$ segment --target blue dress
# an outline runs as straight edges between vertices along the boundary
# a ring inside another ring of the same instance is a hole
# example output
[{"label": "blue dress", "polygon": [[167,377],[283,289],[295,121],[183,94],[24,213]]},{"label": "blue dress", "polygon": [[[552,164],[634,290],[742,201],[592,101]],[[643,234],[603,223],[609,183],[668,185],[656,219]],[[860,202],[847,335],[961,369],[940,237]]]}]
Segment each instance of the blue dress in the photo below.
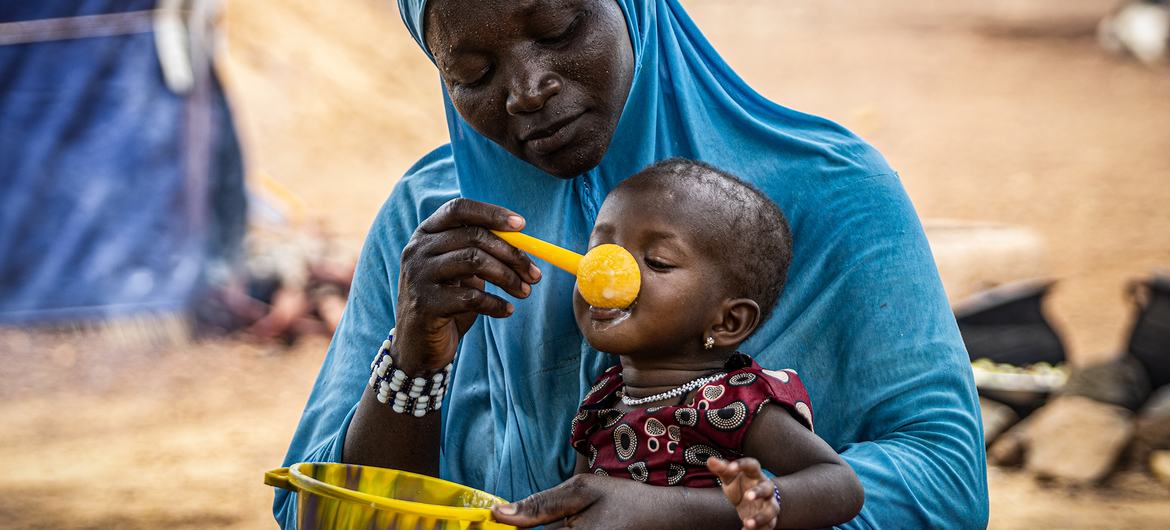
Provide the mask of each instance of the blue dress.
[{"label": "blue dress", "polygon": [[[856,470],[866,490],[863,512],[846,527],[985,527],[988,514],[985,461],[977,398],[966,354],[918,218],[895,173],[872,147],[834,123],[778,106],[753,91],[721,59],[675,0],[621,0],[637,62],[631,91],[609,151],[599,166],[569,181],[555,178],[516,158],[474,131],[445,101],[451,142],[426,155],[401,179],[373,223],[362,254],[350,299],[284,463],[339,460],[348,424],[368,378],[369,363],[394,321],[400,252],[419,223],[450,198],[465,197],[504,206],[525,216],[531,235],[582,251],[602,200],[618,182],[656,160],[677,156],[702,160],[747,179],[778,203],[790,219],[794,236],[794,255],[787,286],[772,317],[741,347],[765,367],[797,369],[818,406],[818,432]],[[515,501],[555,485],[572,474],[576,456],[569,444],[571,419],[593,380],[617,361],[588,347],[575,326],[570,303],[573,278],[539,262],[545,275],[528,299],[518,300],[491,288],[517,307],[508,319],[480,318],[464,337],[442,415],[441,476]],[[419,44],[424,0],[400,0],[403,17]],[[277,519],[291,528],[295,510],[293,495],[278,490],[274,508]]]}]

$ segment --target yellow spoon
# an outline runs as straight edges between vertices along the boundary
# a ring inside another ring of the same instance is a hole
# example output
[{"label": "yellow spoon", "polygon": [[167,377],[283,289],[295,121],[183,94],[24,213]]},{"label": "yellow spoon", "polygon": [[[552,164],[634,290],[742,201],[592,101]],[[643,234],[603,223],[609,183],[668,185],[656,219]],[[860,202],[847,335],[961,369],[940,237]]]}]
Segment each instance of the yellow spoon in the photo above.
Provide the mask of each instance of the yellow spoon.
[{"label": "yellow spoon", "polygon": [[634,257],[623,247],[612,244],[599,245],[582,255],[519,232],[502,232],[492,230],[494,234],[514,246],[576,276],[578,280],[578,289],[584,299],[592,306],[602,308],[625,308],[630,306],[636,298],[640,289],[640,270]]}]

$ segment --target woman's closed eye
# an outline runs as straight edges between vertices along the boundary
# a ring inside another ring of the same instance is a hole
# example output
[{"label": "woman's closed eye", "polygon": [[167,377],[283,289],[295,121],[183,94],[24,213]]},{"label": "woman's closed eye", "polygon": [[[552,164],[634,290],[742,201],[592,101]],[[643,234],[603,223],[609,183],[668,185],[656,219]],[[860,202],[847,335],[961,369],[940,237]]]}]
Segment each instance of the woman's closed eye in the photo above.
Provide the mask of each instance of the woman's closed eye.
[{"label": "woman's closed eye", "polygon": [[566,27],[556,34],[551,36],[539,39],[536,42],[541,45],[549,47],[558,47],[568,43],[576,33],[576,32],[586,14],[582,13],[576,16]]},{"label": "woman's closed eye", "polygon": [[483,68],[477,72],[469,75],[463,76],[457,75],[452,77],[452,84],[457,87],[464,88],[475,88],[482,85],[487,82],[493,70],[490,65]]}]

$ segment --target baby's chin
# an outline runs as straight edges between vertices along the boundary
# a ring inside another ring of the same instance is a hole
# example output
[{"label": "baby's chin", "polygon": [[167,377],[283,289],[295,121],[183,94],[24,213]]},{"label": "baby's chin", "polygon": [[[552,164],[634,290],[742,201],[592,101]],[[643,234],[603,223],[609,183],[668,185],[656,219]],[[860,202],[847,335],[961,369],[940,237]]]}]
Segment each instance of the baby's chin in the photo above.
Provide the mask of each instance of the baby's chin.
[{"label": "baby's chin", "polygon": [[620,327],[620,324],[607,323],[594,327],[595,321],[587,321],[582,328],[583,336],[591,347],[601,352],[619,356],[631,354],[635,349],[622,331],[614,328]]}]

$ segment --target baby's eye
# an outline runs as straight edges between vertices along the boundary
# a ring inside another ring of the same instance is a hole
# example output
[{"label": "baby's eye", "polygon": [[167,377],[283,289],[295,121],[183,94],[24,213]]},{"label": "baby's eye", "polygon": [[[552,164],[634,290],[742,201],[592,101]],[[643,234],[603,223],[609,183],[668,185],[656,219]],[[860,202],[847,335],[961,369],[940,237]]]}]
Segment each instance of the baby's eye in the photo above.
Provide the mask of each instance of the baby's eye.
[{"label": "baby's eye", "polygon": [[652,269],[658,271],[665,271],[676,267],[664,262],[658,260],[653,258],[645,258],[644,261],[647,266]]}]

